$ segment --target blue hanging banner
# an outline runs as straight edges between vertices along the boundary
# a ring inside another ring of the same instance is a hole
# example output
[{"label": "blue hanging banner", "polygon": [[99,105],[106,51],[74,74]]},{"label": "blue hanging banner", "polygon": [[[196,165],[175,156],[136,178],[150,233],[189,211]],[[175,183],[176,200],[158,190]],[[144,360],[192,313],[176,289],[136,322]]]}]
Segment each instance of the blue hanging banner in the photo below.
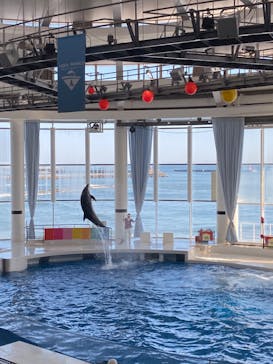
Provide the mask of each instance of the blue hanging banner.
[{"label": "blue hanging banner", "polygon": [[81,34],[77,35],[69,36],[61,38],[58,38],[58,52],[57,56],[58,78],[58,112],[68,112],[81,111],[85,110],[85,55],[86,45],[85,34]]}]

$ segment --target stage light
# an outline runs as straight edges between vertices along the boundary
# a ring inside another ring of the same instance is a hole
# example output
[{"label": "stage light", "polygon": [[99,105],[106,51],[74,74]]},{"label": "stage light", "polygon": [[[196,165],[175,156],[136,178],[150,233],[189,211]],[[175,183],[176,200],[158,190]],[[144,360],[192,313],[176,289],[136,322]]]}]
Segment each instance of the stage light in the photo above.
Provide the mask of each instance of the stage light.
[{"label": "stage light", "polygon": [[90,95],[93,95],[95,92],[95,88],[91,85],[89,85],[87,89],[87,93]]}]

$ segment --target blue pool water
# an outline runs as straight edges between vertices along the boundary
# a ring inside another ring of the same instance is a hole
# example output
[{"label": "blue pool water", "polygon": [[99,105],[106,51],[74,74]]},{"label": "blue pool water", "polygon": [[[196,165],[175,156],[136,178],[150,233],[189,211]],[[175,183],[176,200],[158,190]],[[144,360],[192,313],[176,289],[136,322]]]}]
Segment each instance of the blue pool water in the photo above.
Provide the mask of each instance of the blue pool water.
[{"label": "blue pool water", "polygon": [[237,269],[225,266],[176,263],[142,262],[130,262],[120,261],[108,269],[101,261],[84,260],[80,262],[35,266],[22,273],[14,273],[0,277],[0,305],[1,309],[0,326],[50,349],[57,350],[84,360],[97,363],[110,357],[116,357],[121,364],[184,363],[272,363],[273,343],[273,273],[246,269]]}]

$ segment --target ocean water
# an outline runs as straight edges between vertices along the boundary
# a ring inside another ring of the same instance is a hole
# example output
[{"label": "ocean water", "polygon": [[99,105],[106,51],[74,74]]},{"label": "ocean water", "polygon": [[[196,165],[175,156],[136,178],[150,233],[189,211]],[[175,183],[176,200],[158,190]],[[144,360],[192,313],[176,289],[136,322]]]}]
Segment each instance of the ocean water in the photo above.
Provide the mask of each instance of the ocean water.
[{"label": "ocean water", "polygon": [[0,277],[1,294],[0,299],[1,310],[0,325],[46,348],[62,352],[93,363],[99,363],[111,357],[117,358],[120,364],[150,364],[154,363],[171,364],[205,364],[214,363],[237,364],[241,363],[256,364],[272,364],[273,341],[272,288],[273,279],[272,272],[264,272],[247,269],[239,269],[218,265],[204,265],[180,263],[139,262],[120,260],[115,260],[111,268],[105,267],[102,261],[85,260],[80,262],[69,263],[47,264],[32,267],[22,273],[14,273]]},{"label": "ocean water", "polygon": [[[187,202],[187,165],[177,164],[173,165],[160,165],[159,190],[159,201],[154,203],[153,192],[153,180],[152,169],[148,180],[146,194],[142,210],[142,217],[144,229],[160,236],[164,232],[170,231],[174,233],[176,237],[189,238],[191,230],[194,237],[201,228],[209,228],[216,232],[216,204],[213,199],[212,180],[216,169],[216,165],[194,165],[192,171],[192,203]],[[42,236],[44,226],[75,226],[88,225],[88,222],[83,222],[83,216],[80,204],[80,196],[85,183],[85,167],[81,165],[68,166],[60,164],[57,168],[56,189],[56,201],[54,205],[50,200],[50,166],[44,166],[40,168],[38,199],[36,206],[35,219],[37,237]],[[238,216],[240,240],[259,240],[261,231],[260,222],[261,211],[259,203],[260,199],[260,165],[242,165],[241,183],[240,183]],[[90,184],[91,194],[95,196],[97,201],[93,202],[94,209],[98,217],[114,230],[114,165],[97,165],[91,167]],[[10,180],[8,167],[1,167],[0,192],[0,238],[10,238]],[[265,210],[264,214],[266,233],[271,233],[273,221],[273,165],[265,165]],[[135,209],[132,185],[129,167],[128,180],[128,209],[135,218]],[[25,208],[27,225],[29,221],[29,209],[26,201]],[[192,229],[189,228],[192,220]]]}]

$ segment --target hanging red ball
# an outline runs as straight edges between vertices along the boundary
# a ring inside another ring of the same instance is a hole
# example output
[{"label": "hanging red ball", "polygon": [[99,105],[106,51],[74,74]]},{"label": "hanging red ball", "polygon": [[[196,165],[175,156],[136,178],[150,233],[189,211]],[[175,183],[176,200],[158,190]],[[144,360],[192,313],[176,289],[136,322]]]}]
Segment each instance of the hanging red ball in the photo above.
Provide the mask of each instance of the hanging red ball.
[{"label": "hanging red ball", "polygon": [[107,110],[109,108],[110,104],[108,99],[104,98],[103,98],[99,100],[99,106],[101,110]]},{"label": "hanging red ball", "polygon": [[94,87],[90,85],[89,87],[88,85],[87,92],[89,95],[93,95],[95,92],[95,88]]},{"label": "hanging red ball", "polygon": [[150,90],[144,90],[142,93],[142,101],[146,102],[147,103],[151,103],[154,99],[154,92]]},{"label": "hanging red ball", "polygon": [[197,93],[198,87],[196,83],[192,81],[190,81],[185,84],[185,93],[189,95],[193,95]]}]

